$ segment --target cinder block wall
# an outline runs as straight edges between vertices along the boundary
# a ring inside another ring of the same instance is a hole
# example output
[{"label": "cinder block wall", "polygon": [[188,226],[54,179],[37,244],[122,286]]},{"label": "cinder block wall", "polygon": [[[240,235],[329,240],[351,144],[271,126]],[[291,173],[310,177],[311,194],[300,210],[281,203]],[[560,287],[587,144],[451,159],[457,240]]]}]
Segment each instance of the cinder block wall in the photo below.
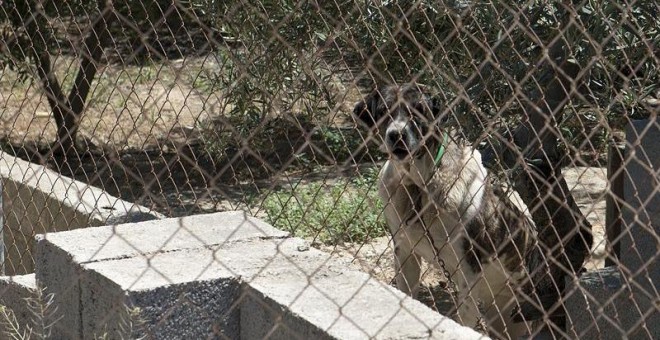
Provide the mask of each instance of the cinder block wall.
[{"label": "cinder block wall", "polygon": [[[29,295],[38,287],[43,287],[45,295],[52,294],[57,311],[49,320],[57,320],[51,329],[53,339],[134,338],[179,339],[261,339],[265,337],[272,339],[481,339],[485,336],[433,311],[421,303],[362,272],[346,261],[309,247],[304,240],[292,237],[262,221],[237,211],[79,229],[37,236],[35,281],[25,283],[13,278],[0,282],[0,287],[6,294]],[[30,312],[22,314],[20,299],[4,299],[18,315],[27,315],[22,324],[29,323]]]},{"label": "cinder block wall", "polygon": [[159,214],[148,210],[148,209],[112,196],[100,189],[61,175],[37,164],[27,162],[0,151],[0,176],[2,180],[2,205],[3,228],[0,243],[0,253],[4,258],[1,262],[2,271],[0,274],[13,275],[25,274],[34,272],[34,264],[33,241],[36,234],[103,225],[109,219],[119,222],[137,215],[144,219],[163,217]]}]

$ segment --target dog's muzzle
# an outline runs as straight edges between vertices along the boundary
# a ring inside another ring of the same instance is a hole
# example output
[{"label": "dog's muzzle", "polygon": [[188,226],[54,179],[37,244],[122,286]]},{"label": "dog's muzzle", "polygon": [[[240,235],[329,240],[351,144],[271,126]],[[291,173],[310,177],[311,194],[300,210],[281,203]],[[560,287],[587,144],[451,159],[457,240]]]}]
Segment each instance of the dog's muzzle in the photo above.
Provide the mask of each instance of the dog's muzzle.
[{"label": "dog's muzzle", "polygon": [[408,149],[402,135],[399,131],[395,131],[387,134],[387,140],[389,151],[395,156],[400,159],[404,159],[409,153]]},{"label": "dog's muzzle", "polygon": [[404,159],[411,154],[414,147],[414,142],[410,140],[411,138],[405,130],[391,129],[386,132],[386,142],[388,151],[393,155],[400,160]]}]

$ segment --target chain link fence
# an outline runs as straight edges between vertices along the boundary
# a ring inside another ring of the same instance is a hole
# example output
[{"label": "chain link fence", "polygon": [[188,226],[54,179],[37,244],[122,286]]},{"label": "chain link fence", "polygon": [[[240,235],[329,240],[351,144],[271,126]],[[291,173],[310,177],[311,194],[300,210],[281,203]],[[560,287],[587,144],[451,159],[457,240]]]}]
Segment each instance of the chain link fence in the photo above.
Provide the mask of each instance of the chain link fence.
[{"label": "chain link fence", "polygon": [[[523,320],[523,334],[593,338],[657,337],[658,296],[658,177],[657,144],[639,142],[646,137],[658,140],[660,8],[654,1],[328,1],[102,0],[95,1],[0,1],[0,87],[3,153],[32,162],[169,217],[242,209],[336,257],[346,258],[378,280],[408,292],[421,276],[417,299],[437,311],[496,339],[516,336],[508,320],[512,314]],[[395,181],[383,168],[399,159],[396,143],[404,143],[404,163],[439,156],[443,160],[417,164],[431,174],[456,158],[455,150],[479,150],[446,179],[431,175],[416,182],[410,167],[393,187],[406,188],[402,203],[380,183]],[[494,220],[477,223],[438,198],[450,181],[467,181],[492,194],[493,204],[483,215]],[[5,272],[23,274],[33,269],[33,255],[16,244],[6,244]],[[398,231],[414,225],[437,238],[420,238],[405,259]],[[623,284],[603,297],[577,279],[588,276],[596,286],[614,276]],[[392,142],[392,125],[402,119],[421,145],[417,153],[401,134]],[[439,222],[453,208],[459,216],[452,221],[467,246],[455,248],[451,228]],[[408,83],[421,97],[389,93],[385,86]],[[488,178],[462,178],[467,162],[490,173]],[[18,230],[8,231],[28,239],[49,230]],[[627,326],[607,311],[613,308],[622,320],[635,309],[634,321]],[[522,245],[509,246],[520,238],[512,224],[529,234]],[[5,204],[28,205],[24,197],[4,197]],[[466,305],[472,305],[477,321],[464,320]],[[578,314],[568,303],[573,298],[586,303]],[[396,209],[406,208],[412,217],[386,215]],[[505,279],[486,270],[493,264],[508,275]],[[637,130],[629,127],[637,119],[650,122]],[[5,218],[28,219],[5,208]],[[513,293],[506,301],[497,300],[504,294],[494,288]],[[636,244],[640,229],[646,244]],[[633,269],[626,256],[637,258]],[[502,208],[513,200],[518,208]],[[16,167],[5,159],[1,167]],[[517,252],[517,260],[502,258]],[[517,267],[501,263],[519,261]],[[443,255],[450,249],[454,260]]]}]

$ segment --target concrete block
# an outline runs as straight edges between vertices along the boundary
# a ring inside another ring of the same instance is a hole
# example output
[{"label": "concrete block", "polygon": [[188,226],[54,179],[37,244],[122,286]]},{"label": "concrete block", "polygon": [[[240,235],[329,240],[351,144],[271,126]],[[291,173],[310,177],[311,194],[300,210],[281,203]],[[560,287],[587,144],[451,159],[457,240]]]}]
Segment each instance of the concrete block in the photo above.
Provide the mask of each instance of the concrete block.
[{"label": "concrete block", "polygon": [[302,317],[293,313],[287,308],[258,291],[251,289],[247,286],[247,290],[243,295],[241,303],[241,339],[271,339],[275,340],[284,339],[316,339],[320,340],[333,339],[337,339],[315,325],[310,323]]},{"label": "concrete block", "polygon": [[40,165],[28,162],[0,151],[0,177],[2,181],[2,201],[4,222],[3,237],[6,258],[3,262],[5,269],[5,275],[15,275],[33,272],[33,241],[36,234],[132,221],[159,218],[164,216],[146,208],[110,195],[103,190],[72,179],[50,170]]},{"label": "concrete block", "polygon": [[225,212],[219,213],[141,222],[66,231],[37,236],[36,263],[36,278],[40,285],[46,288],[46,293],[54,293],[62,318],[56,326],[56,336],[61,338],[76,339],[81,335],[82,326],[80,292],[80,281],[84,264],[169,252],[208,247],[253,239],[284,238],[288,233],[280,231],[257,219],[248,216],[243,212]]},{"label": "concrete block", "polygon": [[617,268],[612,266],[583,274],[578,280],[568,281],[566,291],[567,329],[570,338],[589,339],[620,339],[624,338],[637,339],[655,339],[660,333],[660,312],[657,306],[657,299],[650,298],[647,294],[641,294],[640,290],[630,286],[625,278]]},{"label": "concrete block", "polygon": [[[17,323],[22,331],[32,326],[32,320],[34,315],[28,307],[27,299],[39,299],[41,294],[38,294],[36,282],[34,274],[7,277],[7,276],[0,277],[0,305],[10,309],[14,315]],[[0,329],[0,334],[4,334],[5,329]]]},{"label": "concrete block", "polygon": [[431,310],[423,304],[404,295],[395,289],[385,285],[375,279],[366,277],[364,273],[344,271],[331,275],[325,273],[320,276],[313,275],[309,281],[302,280],[295,282],[268,282],[268,278],[260,278],[247,286],[244,300],[241,304],[241,326],[243,339],[261,339],[267,337],[271,339],[464,339],[488,339],[485,335],[479,333]]},{"label": "concrete block", "polygon": [[[239,298],[240,282],[229,273],[219,273],[216,279],[197,280],[195,275],[183,275],[167,270],[158,274],[150,269],[150,263],[144,259],[132,258],[118,261],[96,262],[86,268],[81,280],[81,300],[82,330],[81,338],[88,339],[103,337],[113,338],[190,339],[238,339],[240,334],[239,311],[235,303]],[[178,271],[177,266],[190,266],[184,253],[176,253],[177,256],[155,259],[154,267],[158,268],[162,266]],[[121,265],[123,270],[115,271],[110,268],[116,265]],[[125,276],[121,272],[138,274]],[[143,285],[138,282],[143,281],[148,283]]]},{"label": "concrete block", "polygon": [[165,219],[81,229],[64,232],[48,233],[37,238],[38,246],[59,248],[71,255],[74,262],[83,263],[102,261],[139,255],[207,247],[254,238],[285,238],[290,234],[279,230],[260,220],[250,216],[241,211],[224,212]]},{"label": "concrete block", "polygon": [[623,236],[621,240],[621,270],[632,285],[645,290],[645,294],[659,300],[658,292],[660,288],[660,246],[658,240],[660,233],[660,146],[660,122],[655,118],[645,120],[633,121],[626,130],[627,146],[625,158],[624,193],[625,202],[622,213],[623,223]]},{"label": "concrete block", "polygon": [[[306,270],[301,275],[291,276],[293,272],[301,271],[278,255],[281,246],[291,249],[290,241],[277,238],[269,239],[260,237],[203,248],[161,253],[113,260],[92,262],[81,265],[81,310],[83,330],[80,338],[90,338],[106,330],[118,334],[123,331],[116,326],[126,319],[127,307],[137,313],[141,326],[131,335],[161,338],[157,334],[172,338],[241,338],[239,330],[243,329],[240,318],[244,293],[244,282],[260,275],[271,277],[291,277],[297,280],[312,274],[313,270],[322,268],[327,257],[318,257],[319,253],[315,253],[311,256],[299,256]],[[303,240],[295,240],[295,247],[305,245]],[[162,329],[170,325],[172,329]]]},{"label": "concrete block", "polygon": [[373,278],[344,261],[333,258],[318,250],[305,248],[301,240],[289,239],[271,249],[271,254],[267,255],[268,263],[255,273],[237,268],[246,285],[245,297],[241,304],[241,335],[243,339],[261,339],[266,335],[274,339],[289,339],[293,338],[310,339],[418,339],[422,338],[467,339],[485,338],[485,336],[469,328],[461,326],[449,318],[434,312],[419,302],[408,297],[401,292]]},{"label": "concrete block", "polygon": [[[327,254],[308,247],[302,239],[264,239],[256,238],[212,247],[174,252],[164,252],[145,257],[136,257],[83,264],[81,284],[82,296],[83,338],[91,337],[109,324],[117,324],[121,309],[121,302],[126,301],[143,311],[149,310],[149,314],[139,313],[144,322],[143,329],[151,329],[143,334],[151,337],[153,331],[170,324],[190,325],[202,333],[186,334],[186,338],[200,338],[213,337],[220,333],[234,339],[236,324],[240,324],[240,339],[260,339],[267,335],[273,339],[368,339],[404,339],[432,338],[455,339],[485,338],[480,334],[438,314],[393,288],[383,284],[344,261],[332,258]],[[197,308],[188,307],[183,301],[188,301],[186,287],[197,288],[198,300],[208,302],[196,304]],[[200,315],[216,316],[215,322],[200,324]],[[106,316],[106,325],[97,321],[100,316]],[[194,287],[200,283],[206,283],[205,289]],[[218,306],[215,311],[208,311],[209,306]],[[143,301],[139,296],[148,296]]]}]

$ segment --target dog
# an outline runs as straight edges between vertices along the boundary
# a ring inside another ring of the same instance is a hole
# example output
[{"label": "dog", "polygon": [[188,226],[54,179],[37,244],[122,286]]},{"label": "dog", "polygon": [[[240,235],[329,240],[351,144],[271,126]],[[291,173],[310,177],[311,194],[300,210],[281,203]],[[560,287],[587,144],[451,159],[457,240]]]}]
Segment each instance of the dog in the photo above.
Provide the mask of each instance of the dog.
[{"label": "dog", "polygon": [[[520,303],[516,295],[527,276],[525,260],[534,244],[535,234],[534,224],[523,203],[514,199],[483,166],[480,153],[461,139],[457,129],[453,128],[442,101],[426,87],[414,82],[377,89],[355,105],[353,115],[380,138],[388,159],[379,173],[378,186],[379,195],[385,204],[384,215],[393,239],[396,272],[394,280],[398,289],[415,298],[420,288],[421,260],[423,259],[450,274],[450,281],[458,291],[457,320],[468,327],[476,327],[482,317],[490,334],[497,337],[515,339],[530,331],[526,322],[515,323],[510,315]],[[484,312],[480,313],[479,302]]]}]

